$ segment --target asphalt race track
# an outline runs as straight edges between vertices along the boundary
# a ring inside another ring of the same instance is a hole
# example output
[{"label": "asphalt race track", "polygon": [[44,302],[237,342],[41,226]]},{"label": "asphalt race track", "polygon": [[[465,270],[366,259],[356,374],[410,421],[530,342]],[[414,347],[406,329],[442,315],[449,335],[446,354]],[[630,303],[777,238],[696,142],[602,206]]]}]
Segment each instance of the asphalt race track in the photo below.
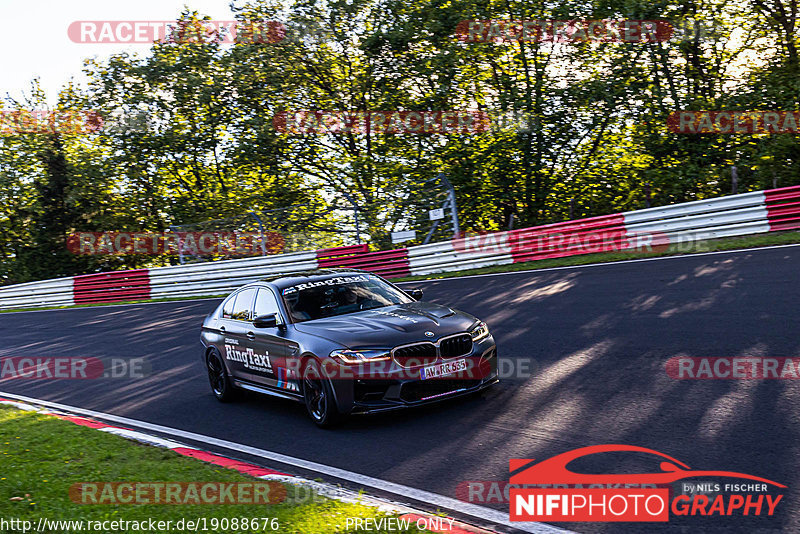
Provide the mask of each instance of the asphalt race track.
[{"label": "asphalt race track", "polygon": [[[212,396],[200,358],[199,327],[203,318],[218,302],[210,300],[5,314],[0,315],[0,356],[49,356],[145,357],[154,373],[144,379],[60,380],[1,380],[0,390],[129,417],[250,445],[453,497],[462,481],[507,481],[509,458],[544,459],[578,447],[608,443],[638,445],[664,452],[696,469],[736,471],[764,477],[789,486],[774,517],[672,518],[669,524],[558,524],[582,532],[800,532],[800,380],[674,380],[665,373],[665,361],[674,356],[747,356],[800,357],[797,311],[800,306],[800,245],[730,253],[406,284],[425,289],[425,298],[481,316],[490,325],[506,367],[532,361],[533,376],[510,377],[482,396],[421,410],[357,418],[334,431],[316,429],[301,404],[253,395],[236,404],[220,404]],[[656,467],[636,457],[619,460],[614,472],[647,472]]]}]

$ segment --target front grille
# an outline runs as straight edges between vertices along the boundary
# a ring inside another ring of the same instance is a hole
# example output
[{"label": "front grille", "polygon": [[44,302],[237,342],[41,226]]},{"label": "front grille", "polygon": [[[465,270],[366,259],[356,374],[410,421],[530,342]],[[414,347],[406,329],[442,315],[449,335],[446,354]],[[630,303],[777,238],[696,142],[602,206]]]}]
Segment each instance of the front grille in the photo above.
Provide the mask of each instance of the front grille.
[{"label": "front grille", "polygon": [[403,385],[401,391],[400,395],[402,399],[408,402],[412,402],[429,399],[437,396],[463,389],[473,387],[479,384],[480,380],[460,380],[434,379],[417,382],[410,382]]},{"label": "front grille", "polygon": [[448,359],[466,355],[472,352],[473,344],[472,337],[468,334],[463,334],[442,340],[440,344],[440,353],[442,358]]},{"label": "front grille", "polygon": [[403,367],[410,367],[422,365],[429,365],[433,363],[437,360],[437,352],[434,344],[427,342],[423,342],[398,348],[393,351],[393,357],[396,363]]}]

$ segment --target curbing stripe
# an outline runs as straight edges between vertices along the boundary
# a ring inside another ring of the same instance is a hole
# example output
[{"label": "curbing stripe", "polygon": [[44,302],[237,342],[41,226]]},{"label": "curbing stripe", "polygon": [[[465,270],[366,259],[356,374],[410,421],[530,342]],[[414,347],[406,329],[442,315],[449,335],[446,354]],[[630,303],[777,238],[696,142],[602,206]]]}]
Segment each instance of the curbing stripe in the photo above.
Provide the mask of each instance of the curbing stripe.
[{"label": "curbing stripe", "polygon": [[22,410],[31,411],[43,411],[29,404],[5,399],[0,399],[0,403],[10,405]]},{"label": "curbing stripe", "polygon": [[235,470],[254,477],[260,477],[267,475],[276,474],[289,476],[291,475],[270,469],[261,467],[257,465],[228,458],[205,451],[197,449],[185,447],[171,449],[178,454],[198,459],[204,462]]},{"label": "curbing stripe", "polygon": [[117,427],[105,426],[107,427],[99,428],[99,430],[120,436],[125,438],[155,446],[164,448],[173,449],[185,446],[177,442],[161,438],[136,431]]},{"label": "curbing stripe", "polygon": [[57,414],[53,413],[43,412],[53,416],[62,420],[68,421],[80,426],[83,426],[95,429],[105,430],[113,428],[103,423],[98,422],[90,419]]}]

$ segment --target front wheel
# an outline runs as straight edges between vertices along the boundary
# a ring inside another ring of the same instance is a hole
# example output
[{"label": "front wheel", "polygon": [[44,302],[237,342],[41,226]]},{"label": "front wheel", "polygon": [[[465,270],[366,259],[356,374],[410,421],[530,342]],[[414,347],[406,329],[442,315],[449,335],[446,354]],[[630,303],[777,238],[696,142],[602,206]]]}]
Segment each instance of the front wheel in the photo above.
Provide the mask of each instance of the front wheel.
[{"label": "front wheel", "polygon": [[230,380],[220,355],[216,350],[211,350],[208,354],[206,360],[208,376],[212,391],[217,399],[221,402],[229,402],[236,399],[236,391]]},{"label": "front wheel", "polygon": [[314,359],[310,359],[304,369],[303,378],[303,395],[308,414],[319,427],[332,427],[343,419],[337,408],[330,381],[322,376],[319,363]]}]

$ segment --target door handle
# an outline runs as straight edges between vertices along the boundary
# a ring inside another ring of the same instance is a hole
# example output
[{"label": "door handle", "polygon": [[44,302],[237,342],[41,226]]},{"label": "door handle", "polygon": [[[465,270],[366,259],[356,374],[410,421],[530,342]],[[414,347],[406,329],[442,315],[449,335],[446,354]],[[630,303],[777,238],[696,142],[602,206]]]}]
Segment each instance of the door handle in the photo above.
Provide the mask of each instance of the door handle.
[{"label": "door handle", "polygon": [[255,335],[253,332],[249,331],[248,331],[246,335],[249,340],[253,340],[255,339]]},{"label": "door handle", "polygon": [[226,328],[224,326],[220,326],[219,329],[220,332],[224,334],[226,332]]}]

